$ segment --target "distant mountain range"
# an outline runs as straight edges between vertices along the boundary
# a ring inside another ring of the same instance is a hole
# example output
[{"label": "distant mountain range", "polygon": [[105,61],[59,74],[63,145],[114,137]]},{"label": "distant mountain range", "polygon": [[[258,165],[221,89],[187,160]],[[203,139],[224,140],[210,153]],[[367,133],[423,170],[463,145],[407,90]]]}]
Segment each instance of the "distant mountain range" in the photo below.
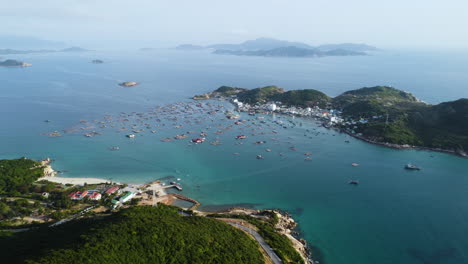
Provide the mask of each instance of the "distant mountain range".
[{"label": "distant mountain range", "polygon": [[215,54],[222,54],[244,56],[252,56],[275,57],[312,57],[335,56],[349,56],[368,55],[364,52],[360,52],[342,49],[338,49],[327,51],[322,51],[318,49],[312,49],[300,48],[293,46],[284,47],[276,48],[268,50],[257,50],[253,51],[249,50],[231,50],[219,49],[212,52]]},{"label": "distant mountain range", "polygon": [[20,54],[40,53],[44,53],[61,52],[82,52],[89,51],[89,50],[78,47],[69,47],[71,48],[67,48],[58,50],[48,49],[29,50],[25,50],[5,49],[0,49],[0,55]]},{"label": "distant mountain range", "polygon": [[249,40],[239,44],[215,44],[206,46],[202,46],[189,44],[185,44],[177,46],[176,49],[183,50],[195,50],[212,49],[214,54],[222,54],[244,56],[255,56],[278,57],[310,57],[333,56],[347,56],[366,55],[368,51],[374,51],[378,48],[364,44],[345,43],[339,44],[327,44],[314,47],[305,43],[297,42],[293,42],[268,38],[259,38],[254,40]]}]

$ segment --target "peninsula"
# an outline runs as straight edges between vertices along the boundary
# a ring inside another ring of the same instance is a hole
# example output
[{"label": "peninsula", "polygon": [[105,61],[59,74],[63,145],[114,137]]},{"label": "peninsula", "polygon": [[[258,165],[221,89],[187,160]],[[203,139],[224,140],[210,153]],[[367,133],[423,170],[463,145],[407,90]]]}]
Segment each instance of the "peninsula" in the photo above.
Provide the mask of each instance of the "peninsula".
[{"label": "peninsula", "polygon": [[[256,210],[237,208],[215,213],[196,210],[199,203],[194,200],[178,194],[165,192],[165,188],[180,187],[176,182],[166,186],[161,179],[144,185],[131,185],[108,182],[102,183],[66,184],[54,183],[49,180],[56,177],[50,159],[39,161],[23,158],[10,160],[0,160],[0,246],[3,250],[2,259],[10,263],[81,263],[119,261],[129,259],[142,263],[166,263],[174,258],[183,263],[309,263],[308,252],[305,240],[299,240],[292,236],[292,230],[296,225],[295,221],[286,213],[275,210]],[[190,208],[182,208],[171,205],[177,198],[196,203]],[[37,246],[40,240],[41,247]]]},{"label": "peninsula", "polygon": [[312,57],[335,56],[358,56],[367,55],[367,51],[373,51],[377,50],[375,47],[364,44],[345,43],[341,44],[329,44],[316,46],[312,46],[305,43],[280,40],[269,38],[260,38],[253,40],[249,40],[239,44],[216,44],[205,46],[187,44],[183,44],[176,47],[176,49],[183,50],[204,50],[202,49],[212,50],[214,54],[219,54],[243,56],[283,57]]},{"label": "peninsula", "polygon": [[391,87],[381,86],[363,88],[346,92],[334,98],[330,97],[319,91],[310,89],[285,91],[287,90],[274,86],[251,89],[223,86],[209,93],[193,97],[193,99],[204,99],[219,98],[230,99],[236,105],[238,110],[247,112],[266,111],[295,115],[315,117],[324,120],[324,126],[333,127],[360,139],[373,143],[396,148],[419,148],[445,152],[467,156],[468,144],[468,99],[464,99],[432,105],[424,103],[411,94]]}]

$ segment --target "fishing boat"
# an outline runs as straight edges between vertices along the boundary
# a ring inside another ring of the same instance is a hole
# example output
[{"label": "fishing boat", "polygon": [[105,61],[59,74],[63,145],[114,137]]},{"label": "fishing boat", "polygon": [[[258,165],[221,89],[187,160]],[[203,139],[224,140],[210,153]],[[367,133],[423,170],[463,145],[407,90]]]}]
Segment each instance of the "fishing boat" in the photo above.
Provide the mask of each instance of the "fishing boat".
[{"label": "fishing boat", "polygon": [[410,163],[408,164],[406,164],[404,168],[408,170],[419,170],[417,171],[421,170],[421,168],[416,166],[417,165],[414,165]]},{"label": "fishing boat", "polygon": [[354,167],[356,167],[360,165],[357,163],[354,163],[350,164]]},{"label": "fishing boat", "polygon": [[205,141],[205,138],[195,138],[191,140],[192,142],[193,143],[197,143],[195,144],[202,143]]},{"label": "fishing boat", "polygon": [[125,136],[128,138],[135,138],[135,135],[133,134],[129,134]]},{"label": "fishing boat", "polygon": [[357,180],[351,180],[347,183],[353,185],[358,185],[359,183],[359,181]]},{"label": "fishing boat", "polygon": [[239,135],[235,138],[238,139],[245,139],[248,137],[244,135]]},{"label": "fishing boat", "polygon": [[173,138],[178,139],[183,139],[187,137],[187,135],[185,134],[179,134],[181,135],[177,135]]},{"label": "fishing boat", "polygon": [[263,156],[261,155],[257,155],[256,158],[259,159],[263,159]]}]

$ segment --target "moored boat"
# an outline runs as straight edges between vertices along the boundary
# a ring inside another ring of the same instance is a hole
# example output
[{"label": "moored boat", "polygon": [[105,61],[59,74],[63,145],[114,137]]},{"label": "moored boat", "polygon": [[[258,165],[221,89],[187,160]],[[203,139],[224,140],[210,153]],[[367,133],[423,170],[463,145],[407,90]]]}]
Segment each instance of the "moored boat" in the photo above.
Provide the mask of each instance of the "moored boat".
[{"label": "moored boat", "polygon": [[419,170],[417,171],[421,170],[421,168],[413,164],[409,163],[410,164],[406,164],[404,168],[408,170]]}]

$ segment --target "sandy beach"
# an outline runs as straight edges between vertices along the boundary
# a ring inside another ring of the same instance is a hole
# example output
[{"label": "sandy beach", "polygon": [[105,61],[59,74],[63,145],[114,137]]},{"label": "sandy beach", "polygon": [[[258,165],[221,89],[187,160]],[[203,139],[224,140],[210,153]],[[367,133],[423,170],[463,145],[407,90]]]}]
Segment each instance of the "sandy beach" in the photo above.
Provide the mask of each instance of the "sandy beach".
[{"label": "sandy beach", "polygon": [[86,183],[89,184],[96,184],[109,182],[109,180],[97,178],[78,178],[58,177],[43,177],[38,180],[46,180],[52,182],[64,184],[83,185]]}]

